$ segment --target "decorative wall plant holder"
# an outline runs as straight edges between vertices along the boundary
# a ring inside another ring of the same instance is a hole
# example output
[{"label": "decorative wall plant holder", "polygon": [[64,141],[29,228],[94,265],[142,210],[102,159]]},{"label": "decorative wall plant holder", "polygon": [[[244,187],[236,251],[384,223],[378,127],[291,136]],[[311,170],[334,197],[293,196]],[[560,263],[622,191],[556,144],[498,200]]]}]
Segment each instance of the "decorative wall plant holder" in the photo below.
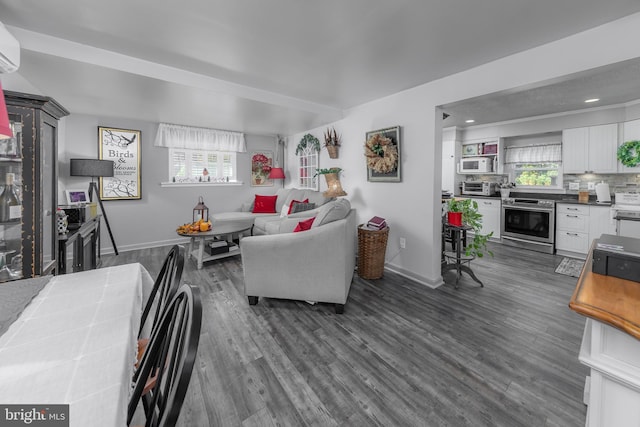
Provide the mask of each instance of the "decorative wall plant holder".
[{"label": "decorative wall plant holder", "polygon": [[337,134],[336,128],[332,128],[326,130],[323,135],[325,141],[324,145],[327,149],[328,154],[331,159],[337,159],[339,156],[339,149],[341,138],[341,136]]}]

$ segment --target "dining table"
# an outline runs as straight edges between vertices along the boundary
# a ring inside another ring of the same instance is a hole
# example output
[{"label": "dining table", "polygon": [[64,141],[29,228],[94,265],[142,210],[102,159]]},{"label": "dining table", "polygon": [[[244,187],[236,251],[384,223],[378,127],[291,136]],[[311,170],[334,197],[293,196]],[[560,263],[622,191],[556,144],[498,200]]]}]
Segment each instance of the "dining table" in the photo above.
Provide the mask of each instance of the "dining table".
[{"label": "dining table", "polygon": [[[44,406],[68,405],[68,421],[70,426],[125,426],[137,351],[137,341],[142,311],[153,285],[153,280],[147,270],[139,262],[38,279],[26,279],[0,284],[0,297],[3,293],[14,295],[12,306],[8,307],[0,302],[0,326],[5,325],[4,332],[0,331],[0,426],[4,416],[19,416],[19,412],[4,410],[2,406],[37,412]],[[18,292],[24,287],[31,288],[34,293],[31,298],[28,291]]]}]

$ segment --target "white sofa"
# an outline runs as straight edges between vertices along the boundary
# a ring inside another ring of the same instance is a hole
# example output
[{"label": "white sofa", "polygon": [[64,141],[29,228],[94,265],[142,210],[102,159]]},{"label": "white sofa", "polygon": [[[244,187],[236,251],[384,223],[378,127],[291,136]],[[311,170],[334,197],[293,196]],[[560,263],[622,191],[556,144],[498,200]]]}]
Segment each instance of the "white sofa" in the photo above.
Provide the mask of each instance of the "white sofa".
[{"label": "white sofa", "polygon": [[[276,193],[277,197],[276,202],[276,213],[253,213],[253,200],[243,203],[239,211],[217,213],[210,215],[214,228],[216,224],[232,224],[237,225],[241,228],[252,228],[251,234],[254,234],[254,221],[258,218],[268,218],[279,219],[284,205],[289,205],[293,200],[302,201],[308,199],[310,203],[315,203],[316,207],[321,206],[334,199],[325,197],[322,193],[318,191],[289,188],[280,188]],[[267,234],[258,225],[257,234]]]},{"label": "white sofa", "polygon": [[[356,211],[351,208],[348,199],[340,199],[330,202],[312,211],[301,212],[294,217],[278,219],[278,233],[246,237],[240,242],[244,276],[244,291],[251,305],[257,304],[259,297],[276,298],[328,303],[334,303],[336,313],[342,313],[347,300],[355,268],[357,229]],[[300,220],[316,217],[310,230],[295,233],[291,232]]]}]

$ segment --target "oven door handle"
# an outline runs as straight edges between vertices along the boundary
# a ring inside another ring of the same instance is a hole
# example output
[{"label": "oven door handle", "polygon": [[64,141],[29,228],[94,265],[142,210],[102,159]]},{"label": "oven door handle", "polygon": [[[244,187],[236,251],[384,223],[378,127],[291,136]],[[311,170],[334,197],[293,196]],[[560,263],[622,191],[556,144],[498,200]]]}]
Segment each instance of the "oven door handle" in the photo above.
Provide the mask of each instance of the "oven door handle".
[{"label": "oven door handle", "polygon": [[510,209],[518,210],[531,211],[547,212],[552,213],[554,210],[554,208],[536,207],[532,207],[514,206],[510,205],[506,206],[502,205],[503,210]]}]

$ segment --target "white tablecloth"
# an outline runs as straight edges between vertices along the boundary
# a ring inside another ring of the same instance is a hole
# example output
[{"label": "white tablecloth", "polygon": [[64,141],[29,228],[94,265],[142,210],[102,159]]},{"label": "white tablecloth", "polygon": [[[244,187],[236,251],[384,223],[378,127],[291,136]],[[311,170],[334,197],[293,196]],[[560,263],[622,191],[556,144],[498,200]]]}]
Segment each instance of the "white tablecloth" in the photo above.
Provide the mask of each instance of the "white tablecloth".
[{"label": "white tablecloth", "polygon": [[142,265],[135,263],[125,265],[57,276],[51,280],[25,309],[21,315],[0,338],[0,404],[70,404],[70,426],[126,426],[126,415],[137,346],[137,338],[144,298],[154,281]]}]

